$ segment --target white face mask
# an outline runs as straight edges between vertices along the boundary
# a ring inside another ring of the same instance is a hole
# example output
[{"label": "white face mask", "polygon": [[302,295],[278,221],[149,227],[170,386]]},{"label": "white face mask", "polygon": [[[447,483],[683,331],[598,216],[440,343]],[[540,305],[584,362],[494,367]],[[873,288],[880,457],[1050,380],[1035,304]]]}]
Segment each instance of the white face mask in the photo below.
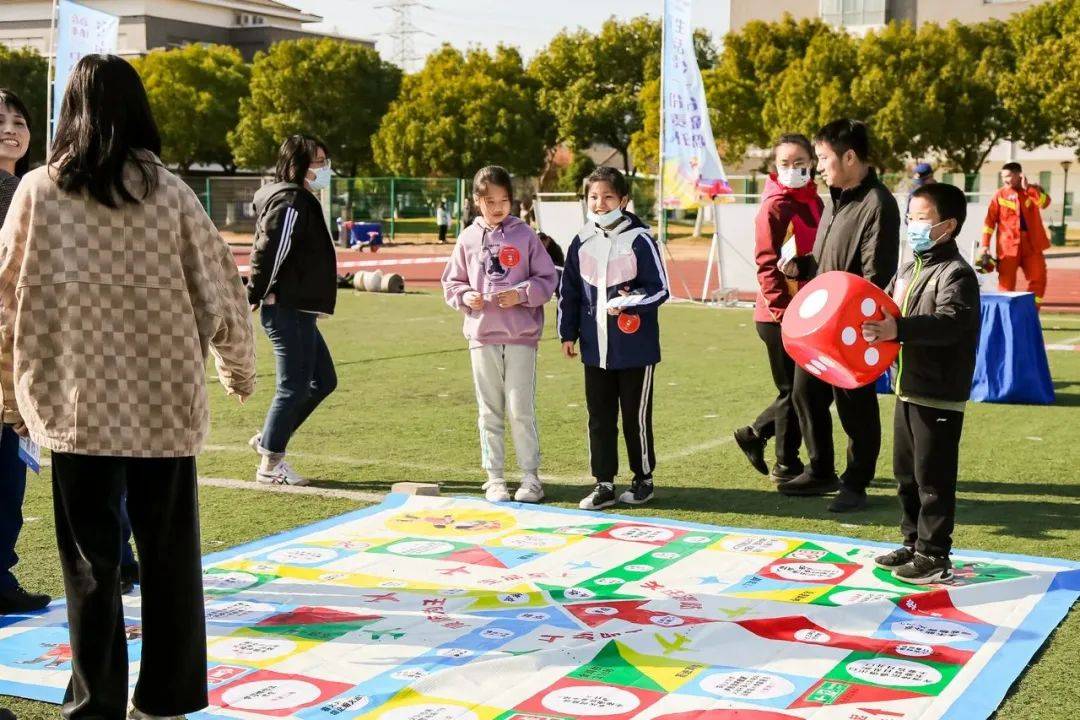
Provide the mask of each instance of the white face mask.
[{"label": "white face mask", "polygon": [[328,165],[313,170],[316,178],[308,180],[308,185],[312,191],[320,191],[329,187],[331,183],[332,173],[332,168]]},{"label": "white face mask", "polygon": [[777,171],[779,184],[791,189],[798,189],[807,185],[811,179],[809,168],[782,168]]},{"label": "white face mask", "polygon": [[602,227],[607,227],[615,223],[618,219],[622,217],[622,208],[617,208],[601,215],[590,210],[587,214],[588,219]]}]

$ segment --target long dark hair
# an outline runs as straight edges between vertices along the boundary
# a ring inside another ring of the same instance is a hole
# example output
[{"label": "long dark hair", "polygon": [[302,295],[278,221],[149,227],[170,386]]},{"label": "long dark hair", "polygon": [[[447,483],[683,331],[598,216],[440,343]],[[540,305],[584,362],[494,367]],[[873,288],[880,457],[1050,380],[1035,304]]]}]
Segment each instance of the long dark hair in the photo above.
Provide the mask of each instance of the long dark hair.
[{"label": "long dark hair", "polygon": [[319,148],[329,157],[329,151],[326,145],[318,138],[310,135],[296,134],[285,139],[280,147],[275,172],[275,181],[280,182],[287,182],[304,187],[308,171],[317,154]]},{"label": "long dark hair", "polygon": [[[27,107],[17,95],[8,89],[4,88],[0,88],[0,104],[22,116],[26,125],[27,131],[32,134],[32,128],[30,114]],[[15,169],[15,175],[20,177],[26,173],[30,168],[30,153],[28,147],[26,153],[16,162]]]},{"label": "long dark hair", "polygon": [[[160,135],[152,114],[143,84],[134,68],[126,61],[116,55],[89,55],[78,61],[72,73],[65,93],[49,163],[56,165],[58,187],[69,193],[87,193],[103,205],[114,208],[123,203],[139,203],[153,193],[157,184],[157,163],[144,152],[161,153]],[[143,186],[141,196],[137,198],[124,184],[124,170],[127,163],[134,163],[142,176]]]}]

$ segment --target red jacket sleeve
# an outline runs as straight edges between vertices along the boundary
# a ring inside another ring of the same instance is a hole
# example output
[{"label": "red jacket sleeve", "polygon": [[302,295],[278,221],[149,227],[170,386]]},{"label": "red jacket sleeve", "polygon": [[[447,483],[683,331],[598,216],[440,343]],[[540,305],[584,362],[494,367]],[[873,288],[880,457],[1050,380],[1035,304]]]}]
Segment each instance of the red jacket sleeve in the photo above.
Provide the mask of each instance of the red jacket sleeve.
[{"label": "red jacket sleeve", "polygon": [[778,322],[781,318],[791,299],[787,285],[787,278],[778,268],[781,248],[787,237],[793,214],[788,203],[774,202],[762,207],[755,220],[755,258],[758,269],[757,276],[761,293],[770,312]]}]

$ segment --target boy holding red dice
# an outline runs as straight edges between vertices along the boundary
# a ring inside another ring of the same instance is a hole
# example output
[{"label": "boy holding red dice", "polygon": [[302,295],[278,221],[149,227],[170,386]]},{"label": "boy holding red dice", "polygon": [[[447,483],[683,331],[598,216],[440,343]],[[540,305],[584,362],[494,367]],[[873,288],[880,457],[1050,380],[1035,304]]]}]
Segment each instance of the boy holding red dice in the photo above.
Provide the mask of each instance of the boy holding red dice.
[{"label": "boy holding red dice", "polygon": [[970,394],[980,327],[978,281],[974,269],[963,259],[955,242],[966,218],[966,197],[959,188],[946,184],[926,185],[913,192],[907,219],[907,239],[915,258],[901,269],[889,289],[901,309],[901,317],[863,323],[863,338],[870,343],[897,340],[901,343],[896,380],[897,398],[894,423],[894,473],[898,483],[904,546],[875,559],[877,566],[891,571],[894,578],[920,586],[952,578],[950,555],[955,514],[959,446],[966,402]]}]

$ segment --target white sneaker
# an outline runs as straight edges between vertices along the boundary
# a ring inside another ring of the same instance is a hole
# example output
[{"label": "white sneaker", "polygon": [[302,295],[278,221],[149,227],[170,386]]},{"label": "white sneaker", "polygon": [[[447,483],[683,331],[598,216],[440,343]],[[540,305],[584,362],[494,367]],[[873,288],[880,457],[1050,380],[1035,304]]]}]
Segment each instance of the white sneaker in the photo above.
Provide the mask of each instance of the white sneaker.
[{"label": "white sneaker", "polygon": [[256,474],[256,481],[263,484],[274,485],[307,486],[310,482],[298,474],[283,460],[271,469],[265,470],[260,467]]},{"label": "white sneaker", "polygon": [[506,486],[505,480],[501,478],[490,479],[482,485],[482,489],[486,491],[485,496],[489,502],[496,503],[508,502],[511,498]]},{"label": "white sneaker", "polygon": [[520,486],[514,496],[515,501],[526,503],[540,503],[544,498],[544,493],[542,485],[538,477],[534,474],[526,474],[523,478]]},{"label": "white sneaker", "polygon": [[135,707],[133,703],[130,703],[128,707],[128,712],[127,716],[129,720],[186,720],[186,716],[182,715],[168,716],[158,716],[145,713]]}]

